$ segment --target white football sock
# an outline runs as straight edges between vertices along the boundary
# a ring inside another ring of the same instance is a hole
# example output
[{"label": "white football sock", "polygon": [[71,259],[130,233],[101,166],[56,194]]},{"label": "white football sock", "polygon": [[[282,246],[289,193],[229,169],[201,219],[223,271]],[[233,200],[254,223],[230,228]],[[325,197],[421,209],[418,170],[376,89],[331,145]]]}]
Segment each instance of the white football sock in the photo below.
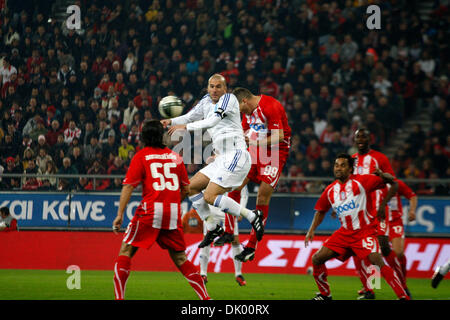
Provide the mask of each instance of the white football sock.
[{"label": "white football sock", "polygon": [[254,212],[244,207],[241,207],[241,205],[229,197],[224,195],[220,195],[218,196],[217,196],[214,202],[214,206],[219,208],[223,211],[232,215],[238,217],[241,215],[246,218],[251,222],[255,219],[255,215]]},{"label": "white football sock", "polygon": [[196,210],[200,218],[205,222],[206,218],[210,215],[210,210],[208,205],[204,199],[203,192],[200,193],[189,197],[189,199],[192,203],[193,208]]},{"label": "white football sock", "polygon": [[442,265],[439,269],[439,273],[444,276],[449,272],[450,268],[450,262],[449,260],[446,264]]},{"label": "white football sock", "polygon": [[242,262],[235,259],[233,258],[237,255],[241,253],[243,249],[242,248],[240,244],[232,244],[233,259],[235,271],[235,276],[242,275]]},{"label": "white football sock", "polygon": [[207,270],[210,256],[210,252],[211,246],[206,246],[200,249],[200,275],[207,275]]}]

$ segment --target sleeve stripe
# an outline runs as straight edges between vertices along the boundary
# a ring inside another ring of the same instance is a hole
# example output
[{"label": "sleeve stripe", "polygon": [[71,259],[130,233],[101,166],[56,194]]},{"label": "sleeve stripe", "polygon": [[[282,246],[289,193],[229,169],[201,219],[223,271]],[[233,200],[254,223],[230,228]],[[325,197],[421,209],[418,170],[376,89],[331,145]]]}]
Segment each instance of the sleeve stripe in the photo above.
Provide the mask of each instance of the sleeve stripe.
[{"label": "sleeve stripe", "polygon": [[221,108],[224,112],[226,109],[230,98],[230,94],[225,94],[225,96],[221,106]]}]

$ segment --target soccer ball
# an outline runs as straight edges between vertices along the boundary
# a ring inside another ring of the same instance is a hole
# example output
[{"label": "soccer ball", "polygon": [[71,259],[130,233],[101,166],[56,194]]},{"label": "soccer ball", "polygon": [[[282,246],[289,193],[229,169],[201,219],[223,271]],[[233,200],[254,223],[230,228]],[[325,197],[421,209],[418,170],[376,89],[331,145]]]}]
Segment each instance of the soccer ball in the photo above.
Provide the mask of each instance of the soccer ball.
[{"label": "soccer ball", "polygon": [[163,98],[160,100],[158,107],[160,113],[163,118],[172,118],[177,117],[181,115],[183,111],[183,104],[181,99],[175,96],[167,96]]}]

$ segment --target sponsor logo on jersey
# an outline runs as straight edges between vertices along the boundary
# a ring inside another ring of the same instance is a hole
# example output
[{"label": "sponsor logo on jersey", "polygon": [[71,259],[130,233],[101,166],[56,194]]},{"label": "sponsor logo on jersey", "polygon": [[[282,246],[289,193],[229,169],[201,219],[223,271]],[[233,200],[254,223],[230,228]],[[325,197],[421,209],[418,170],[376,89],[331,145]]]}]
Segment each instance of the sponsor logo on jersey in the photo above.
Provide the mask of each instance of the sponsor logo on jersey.
[{"label": "sponsor logo on jersey", "polygon": [[353,200],[349,203],[348,203],[341,205],[336,208],[336,211],[338,214],[352,210],[353,210],[359,207],[359,204],[356,204],[354,200]]}]

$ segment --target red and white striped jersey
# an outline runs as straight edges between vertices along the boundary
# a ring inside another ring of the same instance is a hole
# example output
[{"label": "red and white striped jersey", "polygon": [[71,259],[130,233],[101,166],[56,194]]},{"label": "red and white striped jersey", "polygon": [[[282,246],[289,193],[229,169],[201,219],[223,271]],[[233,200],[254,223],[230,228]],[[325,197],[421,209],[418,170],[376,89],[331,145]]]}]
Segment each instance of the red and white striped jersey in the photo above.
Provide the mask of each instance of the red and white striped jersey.
[{"label": "red and white striped jersey", "polygon": [[382,153],[374,150],[368,150],[370,151],[363,155],[361,155],[358,153],[353,154],[352,156],[355,160],[353,174],[357,174],[361,175],[366,174],[373,174],[377,168],[381,170],[381,171],[386,172],[394,176],[395,174],[390,163],[388,158]]},{"label": "red and white striped jersey", "polygon": [[261,95],[261,98],[257,107],[251,115],[243,115],[242,120],[242,126],[245,133],[251,140],[261,140],[270,135],[270,130],[283,130],[284,138],[279,144],[278,149],[288,151],[290,147],[291,128],[288,123],[285,109],[279,101],[272,97],[265,95]]},{"label": "red and white striped jersey", "polygon": [[[394,172],[388,158],[382,153],[375,150],[369,150],[366,154],[362,155],[358,153],[353,154],[352,156],[355,160],[353,173],[361,175],[369,174],[373,174],[376,169],[380,169],[382,172],[386,172],[394,176],[395,176]],[[372,196],[373,204],[371,207],[374,211],[369,214],[374,217],[376,216],[376,211],[378,210],[379,206],[386,195],[387,191],[380,190],[376,190],[374,195]],[[386,212],[388,211],[386,208]]]},{"label": "red and white striped jersey", "polygon": [[131,161],[129,169],[123,182],[124,185],[129,184],[136,187],[142,182],[142,200],[135,214],[139,214],[145,217],[145,221],[152,225],[155,229],[167,229],[172,230],[182,226],[181,215],[181,187],[190,184],[185,166],[180,155],[167,148],[157,148],[145,147],[135,154]]},{"label": "red and white striped jersey", "polygon": [[369,226],[373,222],[372,209],[371,207],[373,203],[372,199],[373,191],[382,188],[386,186],[382,179],[375,175],[351,175],[347,181],[343,183],[337,180],[331,184],[325,189],[315,206],[315,211],[327,212],[331,207],[336,212],[343,228],[350,231],[362,229]]}]

